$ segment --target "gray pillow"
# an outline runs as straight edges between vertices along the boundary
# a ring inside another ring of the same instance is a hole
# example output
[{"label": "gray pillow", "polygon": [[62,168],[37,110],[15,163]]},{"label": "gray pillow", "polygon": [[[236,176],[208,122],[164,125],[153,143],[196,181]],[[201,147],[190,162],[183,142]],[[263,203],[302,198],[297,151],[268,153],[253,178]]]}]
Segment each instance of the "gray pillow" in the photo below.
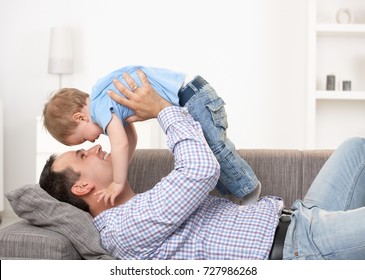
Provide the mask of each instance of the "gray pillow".
[{"label": "gray pillow", "polygon": [[6,196],[15,213],[21,218],[28,220],[30,224],[57,232],[67,237],[81,256],[85,259],[114,259],[100,246],[100,236],[92,221],[92,218],[90,214],[75,207],[67,203],[61,202],[51,196],[37,184],[35,185],[26,185],[6,193]]}]

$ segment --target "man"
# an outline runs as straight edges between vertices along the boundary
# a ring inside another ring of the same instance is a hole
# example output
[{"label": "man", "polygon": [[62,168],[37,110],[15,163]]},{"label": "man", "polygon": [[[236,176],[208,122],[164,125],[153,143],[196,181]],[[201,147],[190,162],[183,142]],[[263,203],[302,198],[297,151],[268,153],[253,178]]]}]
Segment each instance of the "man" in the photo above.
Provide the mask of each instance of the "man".
[{"label": "man", "polygon": [[[143,85],[132,93],[120,83],[115,83],[117,89],[123,93],[126,98],[111,94],[112,98],[133,110],[135,114],[129,121],[143,120],[157,117],[167,137],[169,149],[175,154],[175,169],[152,189],[142,194],[134,194],[131,188],[127,186],[116,202],[116,207],[111,208],[103,203],[98,203],[94,193],[107,187],[112,179],[110,157],[97,146],[85,151],[68,152],[50,160],[46,165],[42,173],[40,182],[41,186],[58,199],[68,202],[90,212],[94,218],[94,222],[100,233],[103,247],[113,256],[120,259],[268,259],[271,251],[275,250],[277,237],[275,233],[283,207],[281,199],[274,197],[263,197],[257,203],[241,207],[225,199],[209,196],[209,191],[215,187],[219,176],[219,165],[205,141],[200,126],[189,114],[186,109],[171,105],[154,92],[143,73],[139,73]],[[284,228],[285,244],[282,253],[285,259],[365,259],[365,219],[365,176],[364,172],[365,154],[365,139],[355,138],[344,143],[331,157],[318,175],[303,201],[297,201],[293,206],[292,219],[288,229]],[[125,77],[131,89],[137,85],[130,77]],[[281,231],[281,223],[277,231]]]}]

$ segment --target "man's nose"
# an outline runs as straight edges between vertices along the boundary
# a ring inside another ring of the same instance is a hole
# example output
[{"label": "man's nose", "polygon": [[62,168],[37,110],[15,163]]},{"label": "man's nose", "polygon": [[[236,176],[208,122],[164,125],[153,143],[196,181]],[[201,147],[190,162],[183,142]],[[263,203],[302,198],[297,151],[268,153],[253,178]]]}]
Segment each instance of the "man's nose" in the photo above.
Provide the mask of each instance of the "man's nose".
[{"label": "man's nose", "polygon": [[97,144],[99,145],[96,145],[92,147],[86,151],[88,154],[98,153],[100,151],[101,147],[101,145]]}]

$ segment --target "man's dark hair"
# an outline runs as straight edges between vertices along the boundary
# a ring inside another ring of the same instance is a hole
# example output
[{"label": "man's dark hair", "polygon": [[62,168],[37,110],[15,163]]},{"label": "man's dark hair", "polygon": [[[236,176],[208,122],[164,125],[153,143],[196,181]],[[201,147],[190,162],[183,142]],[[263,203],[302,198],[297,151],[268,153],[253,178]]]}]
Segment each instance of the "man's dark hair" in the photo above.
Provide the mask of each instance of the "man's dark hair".
[{"label": "man's dark hair", "polygon": [[49,194],[53,197],[60,201],[68,203],[82,210],[89,212],[89,207],[87,203],[82,199],[76,196],[71,192],[71,188],[80,177],[80,173],[76,172],[70,168],[66,168],[65,170],[58,172],[52,171],[52,166],[56,158],[56,155],[51,155],[47,161],[41,173],[39,183],[42,188]]}]

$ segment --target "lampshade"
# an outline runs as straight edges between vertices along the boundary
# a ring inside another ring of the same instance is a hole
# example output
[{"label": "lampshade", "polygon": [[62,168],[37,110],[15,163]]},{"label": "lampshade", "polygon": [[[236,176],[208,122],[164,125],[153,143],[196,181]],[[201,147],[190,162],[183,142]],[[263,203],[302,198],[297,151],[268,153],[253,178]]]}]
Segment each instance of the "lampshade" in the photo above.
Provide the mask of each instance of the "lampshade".
[{"label": "lampshade", "polygon": [[69,74],[73,72],[73,67],[72,44],[72,36],[70,28],[62,27],[52,27],[50,35],[49,55],[48,64],[48,73],[55,74]]}]

